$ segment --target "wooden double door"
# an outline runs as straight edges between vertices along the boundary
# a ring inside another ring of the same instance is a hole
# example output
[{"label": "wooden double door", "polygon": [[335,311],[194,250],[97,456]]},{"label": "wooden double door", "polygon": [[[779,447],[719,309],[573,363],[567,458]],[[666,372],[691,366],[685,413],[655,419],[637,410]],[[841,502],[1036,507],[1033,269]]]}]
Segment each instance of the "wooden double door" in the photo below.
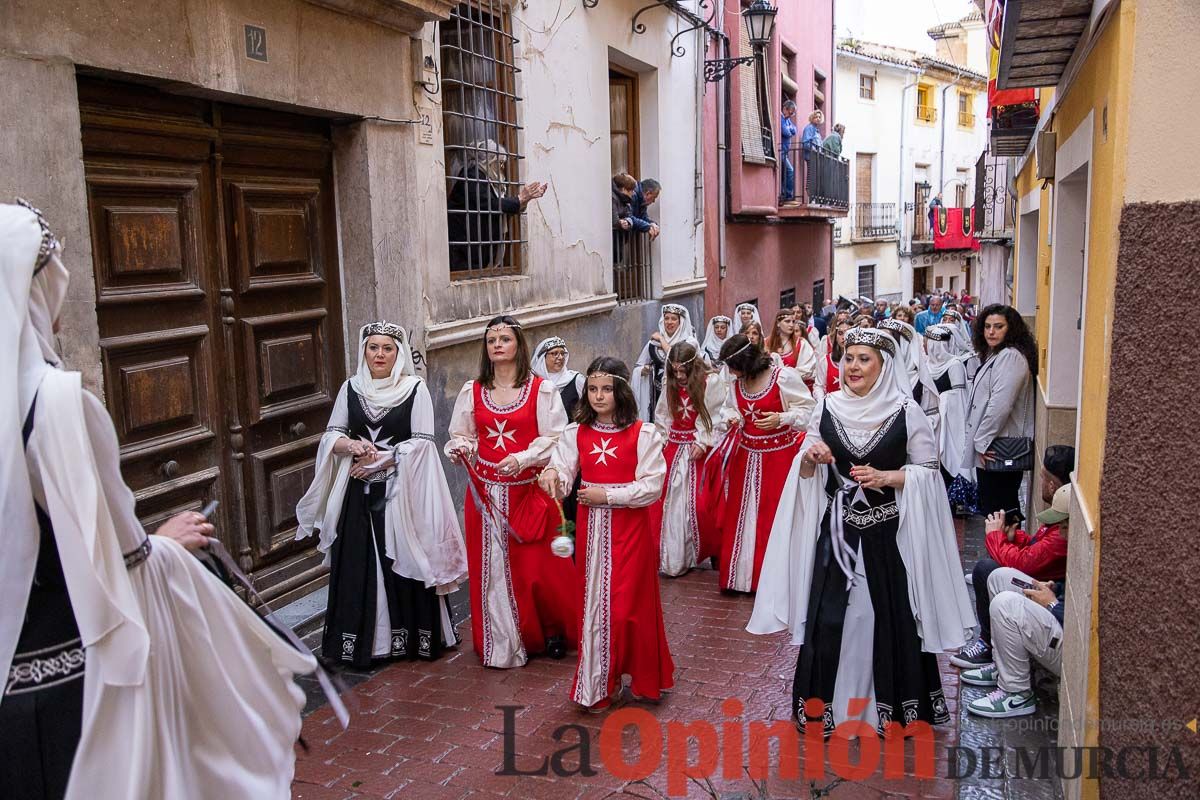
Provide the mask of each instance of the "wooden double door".
[{"label": "wooden double door", "polygon": [[78,84],[105,399],[118,433],[123,475],[135,493],[139,515],[149,531],[172,514],[218,500],[216,532],[267,598],[285,601],[312,588],[323,573],[312,539],[294,543],[296,503],[312,480],[315,451],[344,373],[329,126],[321,120],[173,95],[145,87],[81,78]]}]

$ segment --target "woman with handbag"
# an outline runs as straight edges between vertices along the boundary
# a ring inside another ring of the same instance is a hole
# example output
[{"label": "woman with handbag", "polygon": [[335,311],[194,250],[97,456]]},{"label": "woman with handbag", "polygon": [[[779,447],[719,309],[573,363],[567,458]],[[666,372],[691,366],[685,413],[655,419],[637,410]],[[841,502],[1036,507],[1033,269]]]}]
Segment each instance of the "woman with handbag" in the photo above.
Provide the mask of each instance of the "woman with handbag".
[{"label": "woman with handbag", "polygon": [[1019,507],[1018,494],[1023,472],[1032,469],[1033,449],[1033,380],[1038,368],[1036,344],[1031,333],[1017,311],[1008,305],[993,304],[984,309],[976,321],[973,340],[981,365],[975,377],[968,402],[962,475],[969,478],[973,468],[978,484],[978,510],[983,515]]},{"label": "woman with handbag", "polygon": [[507,668],[524,666],[530,654],[544,653],[560,659],[576,640],[578,605],[572,561],[554,556],[549,544],[560,521],[553,503],[534,483],[567,424],[567,416],[555,384],[531,374],[529,350],[518,321],[507,315],[494,318],[485,330],[481,346],[479,377],[464,384],[452,411],[446,454],[452,461],[462,464],[468,475],[469,497],[464,513],[470,593],[473,646],[486,667]]}]

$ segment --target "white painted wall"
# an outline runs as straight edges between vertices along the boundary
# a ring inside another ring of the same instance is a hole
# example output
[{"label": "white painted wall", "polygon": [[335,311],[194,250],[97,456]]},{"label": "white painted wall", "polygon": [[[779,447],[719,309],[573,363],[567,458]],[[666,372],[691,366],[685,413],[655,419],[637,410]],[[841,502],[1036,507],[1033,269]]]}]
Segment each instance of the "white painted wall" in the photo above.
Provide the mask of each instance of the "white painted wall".
[{"label": "white painted wall", "polygon": [[[513,33],[516,37],[520,118],[524,127],[522,181],[541,180],[550,183],[545,197],[529,206],[525,222],[528,245],[524,275],[450,282],[446,245],[446,191],[440,96],[430,97],[418,90],[420,110],[432,118],[433,144],[416,146],[409,185],[396,190],[414,192],[422,209],[425,251],[412,254],[425,268],[426,325],[513,312],[537,306],[606,295],[612,291],[608,74],[610,59],[640,72],[641,177],[655,177],[664,184],[663,195],[649,213],[663,228],[654,250],[657,288],[703,278],[702,204],[697,203],[698,72],[703,54],[698,32],[679,39],[687,55],[673,58],[668,43],[683,21],[659,8],[642,15],[648,30],[639,36],[632,33],[629,19],[640,4],[631,0],[609,0],[590,10],[577,3],[534,2],[514,5]],[[435,24],[423,29],[422,51],[438,61]]]},{"label": "white painted wall", "polygon": [[[837,56],[835,91],[836,122],[847,125],[842,156],[849,159],[851,203],[856,203],[857,169],[857,153],[874,153],[872,202],[898,204],[897,214],[901,216],[903,207],[899,198],[901,160],[900,137],[902,123],[901,98],[904,86],[914,80],[916,71],[838,51]],[[845,232],[834,252],[834,293],[852,297],[857,293],[858,266],[863,263],[876,263],[876,295],[899,295],[902,291],[901,271],[896,241],[851,243],[850,233],[854,223],[852,216],[838,222]],[[859,95],[859,73],[873,74],[876,79],[875,100],[864,100]]]}]

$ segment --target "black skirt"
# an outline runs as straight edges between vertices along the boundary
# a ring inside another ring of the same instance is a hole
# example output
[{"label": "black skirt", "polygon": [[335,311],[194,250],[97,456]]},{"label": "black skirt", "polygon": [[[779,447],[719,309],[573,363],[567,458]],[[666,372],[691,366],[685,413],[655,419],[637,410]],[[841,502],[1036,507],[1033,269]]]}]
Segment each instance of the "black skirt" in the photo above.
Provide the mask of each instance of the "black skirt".
[{"label": "black skirt", "polygon": [[[331,549],[331,574],[322,649],[325,658],[361,668],[368,668],[374,660],[437,660],[444,648],[445,633],[442,624],[442,603],[449,616],[450,610],[446,597],[437,595],[434,588],[426,588],[423,582],[403,577],[393,572],[393,561],[386,555],[384,542],[387,483],[383,481],[369,483],[351,478],[347,489],[336,538]],[[385,592],[390,624],[390,641],[386,655],[374,656],[377,596],[379,591]]]},{"label": "black skirt", "polygon": [[[877,729],[882,736],[889,721],[905,725],[918,719],[936,725],[950,721],[934,653],[923,653],[908,595],[907,574],[896,543],[898,515],[860,532],[848,523],[845,527],[846,542],[857,551],[861,539],[861,556],[874,615],[872,661],[875,699],[878,715]],[[804,713],[805,699],[820,698],[827,709],[820,721],[827,739],[834,731],[832,708],[836,680],[839,670],[843,628],[850,596],[846,577],[833,554],[829,507],[822,521],[821,532],[816,547],[804,645],[799,652],[793,686],[793,712],[801,729],[810,721]]]}]

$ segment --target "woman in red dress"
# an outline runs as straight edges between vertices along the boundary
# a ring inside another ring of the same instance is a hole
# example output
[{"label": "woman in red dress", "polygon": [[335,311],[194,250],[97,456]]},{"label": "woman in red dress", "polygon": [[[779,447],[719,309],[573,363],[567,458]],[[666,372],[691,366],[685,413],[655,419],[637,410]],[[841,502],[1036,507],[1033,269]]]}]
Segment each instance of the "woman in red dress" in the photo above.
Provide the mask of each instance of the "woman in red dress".
[{"label": "woman in red dress", "polygon": [[722,539],[719,585],[723,591],[755,592],[777,505],[794,456],[803,438],[814,402],[799,373],[793,369],[774,364],[770,356],[742,335],[732,337],[722,348],[722,358],[735,380],[726,403],[738,428],[731,432],[723,446],[731,447],[725,472],[724,498],[720,512]]},{"label": "woman in red dress", "polygon": [[575,642],[578,608],[572,563],[554,556],[549,545],[559,521],[556,510],[536,486],[537,474],[568,422],[555,384],[530,374],[529,349],[516,319],[502,315],[489,323],[482,346],[480,377],[465,383],[454,406],[446,452],[452,461],[463,464],[468,473],[470,500],[464,510],[470,588],[473,646],[486,667],[507,668],[524,666],[530,654],[546,653],[560,659]]},{"label": "woman in red dress", "polygon": [[839,365],[844,351],[845,336],[850,327],[849,318],[842,318],[837,320],[833,329],[834,335],[825,338],[824,354],[818,360],[813,391],[814,399],[818,401],[822,398],[837,391],[841,388]]},{"label": "woman in red dress", "polygon": [[577,470],[582,479],[576,561],[583,614],[579,636],[579,658],[571,692],[572,701],[595,712],[605,708],[622,689],[625,674],[631,677],[630,691],[636,699],[658,700],[662,691],[672,687],[674,667],[665,636],[650,507],[660,496],[666,469],[661,440],[652,424],[638,420],[638,410],[624,362],[603,356],[592,362],[587,371],[587,396],[576,423],[568,425],[539,481],[542,488],[559,496],[571,487]]},{"label": "woman in red dress", "polygon": [[770,335],[767,339],[766,348],[777,364],[797,370],[811,393],[813,386],[813,378],[816,366],[816,355],[814,349],[805,336],[801,334],[791,310],[781,309],[776,316]]},{"label": "woman in red dress", "polygon": [[655,529],[658,536],[659,572],[676,578],[720,552],[719,531],[711,515],[706,513],[701,496],[701,462],[716,437],[715,433],[729,385],[716,373],[709,371],[696,349],[689,344],[677,344],[669,351],[664,390],[656,407],[655,421],[660,437],[666,440],[664,455],[667,465],[667,475],[661,499],[655,506]]}]

